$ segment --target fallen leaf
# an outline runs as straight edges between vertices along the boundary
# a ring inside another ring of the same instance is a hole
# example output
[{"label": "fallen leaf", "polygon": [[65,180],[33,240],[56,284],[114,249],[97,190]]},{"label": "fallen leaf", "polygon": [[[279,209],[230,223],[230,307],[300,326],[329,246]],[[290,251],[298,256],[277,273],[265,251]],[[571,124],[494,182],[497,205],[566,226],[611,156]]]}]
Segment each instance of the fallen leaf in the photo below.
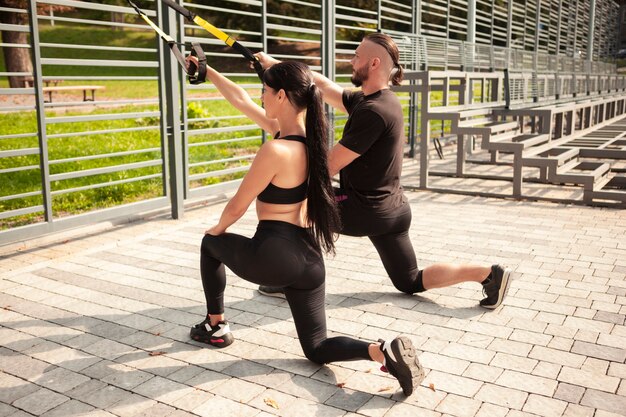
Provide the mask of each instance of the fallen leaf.
[{"label": "fallen leaf", "polygon": [[434,393],[436,391],[435,386],[433,383],[431,383],[430,382],[429,387]]},{"label": "fallen leaf", "polygon": [[393,387],[391,386],[386,386],[381,388],[377,391],[379,392],[388,391],[393,389]]},{"label": "fallen leaf", "polygon": [[370,369],[369,369],[364,372],[368,373],[371,373],[372,371],[371,367]]},{"label": "fallen leaf", "polygon": [[159,356],[167,353],[168,352],[160,351],[153,351],[149,352],[149,355],[152,356]]},{"label": "fallen leaf", "polygon": [[340,382],[336,384],[337,387],[342,388],[347,384],[344,382]]},{"label": "fallen leaf", "polygon": [[273,399],[269,398],[265,398],[264,400],[265,404],[275,409],[279,409],[279,406],[277,402]]},{"label": "fallen leaf", "polygon": [[162,334],[159,332],[155,333],[153,333],[153,335],[158,336],[159,336]]}]

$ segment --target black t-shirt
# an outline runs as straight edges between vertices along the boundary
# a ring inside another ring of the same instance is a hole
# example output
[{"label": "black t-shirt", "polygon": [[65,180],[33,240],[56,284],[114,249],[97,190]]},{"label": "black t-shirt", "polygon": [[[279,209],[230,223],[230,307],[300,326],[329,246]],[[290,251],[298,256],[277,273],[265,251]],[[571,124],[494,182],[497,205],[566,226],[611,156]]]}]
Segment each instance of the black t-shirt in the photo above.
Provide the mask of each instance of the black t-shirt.
[{"label": "black t-shirt", "polygon": [[341,188],[346,192],[348,199],[364,208],[374,209],[380,213],[397,208],[406,202],[401,188],[400,181],[403,159],[403,150],[405,139],[403,114],[400,102],[395,94],[387,88],[366,96],[360,91],[356,92],[344,90],[343,103],[349,115],[340,144],[361,155],[341,170]]}]

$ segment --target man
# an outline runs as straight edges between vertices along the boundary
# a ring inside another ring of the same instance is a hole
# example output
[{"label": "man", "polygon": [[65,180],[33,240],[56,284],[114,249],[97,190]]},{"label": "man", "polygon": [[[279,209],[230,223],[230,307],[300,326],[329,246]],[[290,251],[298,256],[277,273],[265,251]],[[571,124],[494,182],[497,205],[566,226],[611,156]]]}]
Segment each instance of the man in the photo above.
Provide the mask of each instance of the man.
[{"label": "man", "polygon": [[[402,82],[403,70],[399,63],[399,50],[388,34],[372,33],[365,37],[356,50],[351,62],[353,69],[351,81],[357,87],[361,87],[361,91],[348,91],[320,74],[314,72],[314,81],[323,94],[324,101],[349,115],[342,138],[329,152],[329,170],[332,177],[340,172],[340,188],[335,190],[343,225],[340,234],[352,236],[367,236],[373,243],[390,278],[397,289],[408,294],[418,293],[430,289],[444,287],[467,281],[474,281],[481,284],[486,297],[480,301],[480,306],[495,310],[502,302],[510,284],[510,271],[499,265],[488,266],[436,264],[419,271],[415,254],[408,233],[411,221],[411,210],[400,184],[404,142],[404,123],[401,105],[397,97],[389,88],[389,81],[398,86]],[[260,286],[259,291],[267,295],[282,296],[282,288]],[[260,52],[258,57],[264,67],[269,67],[278,61]]]}]

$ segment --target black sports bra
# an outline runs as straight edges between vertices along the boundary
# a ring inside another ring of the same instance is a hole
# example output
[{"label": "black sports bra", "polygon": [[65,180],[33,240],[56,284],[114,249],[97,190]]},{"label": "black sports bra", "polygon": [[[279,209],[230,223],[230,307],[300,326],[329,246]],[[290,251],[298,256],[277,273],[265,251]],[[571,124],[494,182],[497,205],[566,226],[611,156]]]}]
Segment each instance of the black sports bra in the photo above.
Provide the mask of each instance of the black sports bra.
[{"label": "black sports bra", "polygon": [[[301,184],[293,188],[282,188],[277,186],[270,182],[266,188],[257,196],[257,199],[265,203],[280,204],[292,204],[300,202],[306,199],[308,188],[308,180],[306,180]],[[294,140],[305,144],[305,137],[293,135],[282,137],[276,139]]]}]

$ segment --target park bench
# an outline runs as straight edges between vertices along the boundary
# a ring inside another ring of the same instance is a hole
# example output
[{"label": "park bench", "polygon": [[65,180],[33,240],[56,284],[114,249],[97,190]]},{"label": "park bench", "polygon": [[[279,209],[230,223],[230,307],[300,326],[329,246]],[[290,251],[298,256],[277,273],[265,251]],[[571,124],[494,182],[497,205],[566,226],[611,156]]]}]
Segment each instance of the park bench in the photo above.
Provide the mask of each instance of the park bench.
[{"label": "park bench", "polygon": [[[106,86],[80,85],[78,86],[53,86],[43,87],[44,94],[48,94],[48,102],[52,102],[52,92],[75,91],[83,91],[83,101],[95,101],[95,90],[104,90]],[[88,98],[87,92],[90,91],[91,93],[91,98]]]},{"label": "park bench", "polygon": [[[56,86],[63,82],[63,80],[59,79],[43,79],[43,82],[45,87],[52,86]],[[33,87],[34,87],[34,78],[32,77],[28,77],[24,79],[24,87],[28,88]]]}]

